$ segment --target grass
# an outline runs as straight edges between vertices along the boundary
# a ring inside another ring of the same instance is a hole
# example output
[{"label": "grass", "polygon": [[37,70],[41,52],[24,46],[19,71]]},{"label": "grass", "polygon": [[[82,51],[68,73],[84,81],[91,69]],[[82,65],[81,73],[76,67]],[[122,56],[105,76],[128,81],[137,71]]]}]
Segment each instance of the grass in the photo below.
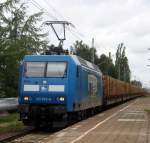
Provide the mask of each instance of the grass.
[{"label": "grass", "polygon": [[17,113],[13,113],[9,114],[5,116],[0,116],[0,134],[5,133],[9,133],[19,131],[23,129],[24,127],[23,123],[21,121],[17,121],[19,120],[19,114]]},{"label": "grass", "polygon": [[150,109],[144,109],[144,111],[150,113]]},{"label": "grass", "polygon": [[146,109],[144,110],[148,115],[150,118],[150,109]]}]

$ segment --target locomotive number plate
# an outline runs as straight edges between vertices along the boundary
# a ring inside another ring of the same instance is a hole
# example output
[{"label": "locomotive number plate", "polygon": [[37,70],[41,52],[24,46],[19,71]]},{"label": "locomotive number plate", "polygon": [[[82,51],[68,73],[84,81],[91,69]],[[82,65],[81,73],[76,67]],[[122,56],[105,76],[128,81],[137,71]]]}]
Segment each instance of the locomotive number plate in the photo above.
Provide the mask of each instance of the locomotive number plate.
[{"label": "locomotive number plate", "polygon": [[46,97],[38,97],[34,100],[38,101],[47,102],[47,101],[51,101],[53,99]]}]

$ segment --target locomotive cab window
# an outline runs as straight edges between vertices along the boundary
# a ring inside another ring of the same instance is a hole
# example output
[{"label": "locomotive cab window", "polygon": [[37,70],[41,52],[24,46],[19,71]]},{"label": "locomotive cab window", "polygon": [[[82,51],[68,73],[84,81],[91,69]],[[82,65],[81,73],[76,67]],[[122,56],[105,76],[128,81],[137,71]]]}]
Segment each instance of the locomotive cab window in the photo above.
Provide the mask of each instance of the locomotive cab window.
[{"label": "locomotive cab window", "polygon": [[46,76],[49,77],[66,77],[67,75],[67,63],[65,62],[48,62],[47,67],[47,71]]},{"label": "locomotive cab window", "polygon": [[26,62],[25,75],[27,77],[44,77],[44,72],[46,63],[44,62]]}]

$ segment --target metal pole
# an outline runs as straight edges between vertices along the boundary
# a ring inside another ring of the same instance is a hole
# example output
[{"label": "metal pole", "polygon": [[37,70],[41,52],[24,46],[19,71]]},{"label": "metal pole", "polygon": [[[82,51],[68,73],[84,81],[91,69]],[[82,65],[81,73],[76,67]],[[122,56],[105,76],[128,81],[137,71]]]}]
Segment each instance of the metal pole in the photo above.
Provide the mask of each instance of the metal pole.
[{"label": "metal pole", "polygon": [[95,58],[94,55],[95,57],[94,50],[94,38],[92,38],[92,63],[94,63]]},{"label": "metal pole", "polygon": [[126,68],[124,66],[124,81],[126,81]]},{"label": "metal pole", "polygon": [[118,67],[118,78],[120,81],[120,58],[119,56]]}]

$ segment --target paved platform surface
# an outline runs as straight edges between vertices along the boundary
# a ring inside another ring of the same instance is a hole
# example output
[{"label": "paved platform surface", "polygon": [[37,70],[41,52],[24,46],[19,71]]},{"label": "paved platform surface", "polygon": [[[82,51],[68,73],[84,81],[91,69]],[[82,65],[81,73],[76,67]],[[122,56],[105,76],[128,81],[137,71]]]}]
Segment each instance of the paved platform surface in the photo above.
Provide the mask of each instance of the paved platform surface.
[{"label": "paved platform surface", "polygon": [[[52,134],[48,134],[41,137],[41,134],[39,140],[36,140],[37,137],[38,139],[38,135],[30,135],[30,139],[28,136],[24,137],[23,142],[26,143],[30,143],[35,141],[37,143],[150,143],[150,113],[144,110],[150,110],[150,97],[147,97],[143,98],[143,97],[125,103],[121,105],[115,107],[99,114],[88,119],[80,122],[58,132]],[[17,143],[20,142],[18,139]]]}]

